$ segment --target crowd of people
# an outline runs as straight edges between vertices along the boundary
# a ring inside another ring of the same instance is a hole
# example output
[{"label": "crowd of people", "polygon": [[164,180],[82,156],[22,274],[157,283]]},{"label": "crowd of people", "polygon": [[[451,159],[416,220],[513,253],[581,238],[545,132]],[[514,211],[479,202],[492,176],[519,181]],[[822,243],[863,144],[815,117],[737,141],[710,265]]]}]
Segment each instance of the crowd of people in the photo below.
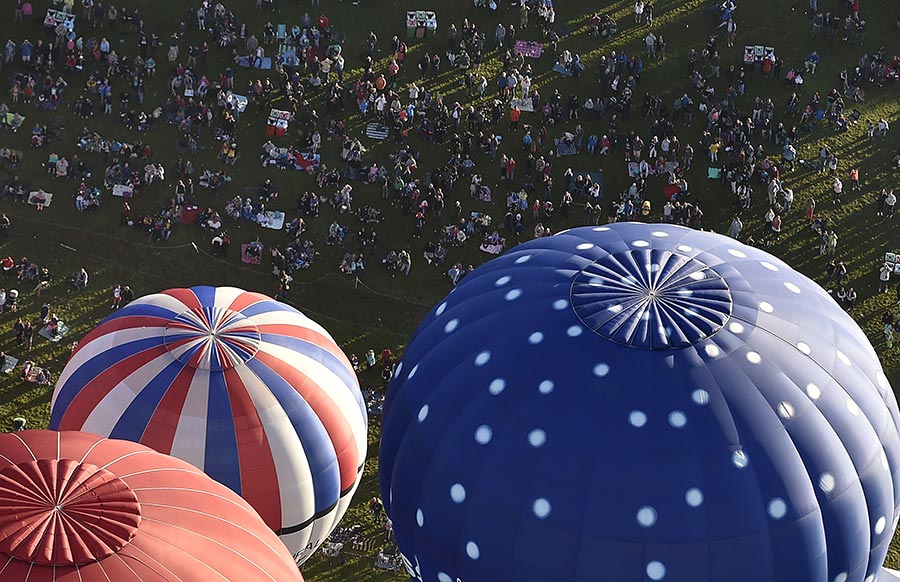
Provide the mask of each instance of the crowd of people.
[{"label": "crowd of people", "polygon": [[[596,225],[619,221],[657,221],[713,229],[706,211],[731,205],[727,235],[769,249],[790,231],[829,262],[822,282],[851,313],[860,300],[854,283],[869,274],[850,273],[838,240],[843,234],[822,207],[838,207],[863,194],[865,174],[827,143],[805,156],[803,138],[822,129],[835,135],[867,126],[863,139],[880,144],[891,134],[889,119],[866,119],[860,112],[870,95],[900,80],[900,58],[867,44],[863,1],[839,0],[835,11],[821,11],[817,0],[809,1],[810,53],[793,63],[770,51],[756,60],[732,65],[746,8],[729,1],[712,3],[710,26],[674,56],[657,24],[665,9],[645,0],[636,0],[626,19],[609,13],[586,14],[581,24],[598,50],[585,59],[568,42],[551,0],[474,0],[477,17],[447,22],[446,30],[414,52],[401,34],[371,32],[352,44],[315,1],[316,13],[297,11],[296,22],[283,28],[270,21],[256,31],[225,3],[194,2],[174,30],[148,30],[139,10],[85,0],[77,27],[50,29],[46,40],[8,39],[0,64],[9,70],[9,101],[0,104],[0,121],[13,132],[25,123],[25,106],[47,111],[69,105],[84,127],[74,143],[83,156],[103,156],[104,171],[95,173],[67,141],[62,124],[34,124],[31,145],[46,151],[46,184],[27,184],[15,173],[21,154],[5,147],[2,196],[26,202],[33,186],[67,190],[78,213],[99,209],[104,195],[122,196],[119,226],[140,230],[152,242],[167,242],[177,228],[194,228],[208,236],[210,254],[228,257],[232,233],[246,223],[279,231],[267,237],[245,237],[239,259],[273,273],[273,294],[287,299],[293,280],[314,263],[323,247],[335,247],[335,272],[353,278],[381,268],[400,284],[426,270],[455,286],[476,268],[475,254],[485,260],[528,238],[549,236],[575,223]],[[241,177],[243,152],[256,152],[267,176],[295,170],[309,174],[304,192],[284,192],[271,177],[250,186]],[[5,258],[3,273],[31,286],[36,297],[53,283],[53,274],[27,260]],[[156,160],[148,134],[163,123],[176,130],[178,162],[170,168]],[[824,96],[804,85],[834,66],[819,53],[823,42],[841,42],[839,75]],[[109,117],[138,138],[129,143],[104,137],[90,128],[96,115]],[[793,184],[792,174],[802,172],[829,186],[831,202],[820,201]],[[49,313],[38,322],[16,324],[16,346],[30,351],[35,325],[58,325],[59,318]],[[660,95],[643,88],[663,66],[685,72]],[[888,186],[878,196],[872,220],[891,220],[897,197]],[[392,357],[369,352],[353,367],[378,370],[390,380]],[[135,298],[130,286],[115,284],[109,307],[116,310]],[[900,314],[890,310],[883,317],[886,348],[900,329]],[[132,213],[130,197],[147,194],[159,199],[152,212]],[[880,292],[888,292],[895,272],[892,263],[875,268]],[[0,289],[0,310],[16,311],[19,291]],[[258,0],[254,8],[284,19],[277,0]],[[636,31],[634,45],[605,47],[625,30]],[[69,279],[73,289],[85,291],[89,275],[83,268]],[[194,168],[199,150],[211,148],[213,165]],[[770,79],[791,94],[785,101],[757,78]],[[244,130],[248,118],[268,117],[267,125]],[[366,394],[370,411],[380,406],[377,389]],[[556,87],[541,80],[548,75],[572,78]],[[409,236],[384,232],[387,217]],[[23,0],[18,0],[16,18],[27,19]],[[496,58],[497,75],[483,64]],[[10,219],[0,219],[4,235]]]}]

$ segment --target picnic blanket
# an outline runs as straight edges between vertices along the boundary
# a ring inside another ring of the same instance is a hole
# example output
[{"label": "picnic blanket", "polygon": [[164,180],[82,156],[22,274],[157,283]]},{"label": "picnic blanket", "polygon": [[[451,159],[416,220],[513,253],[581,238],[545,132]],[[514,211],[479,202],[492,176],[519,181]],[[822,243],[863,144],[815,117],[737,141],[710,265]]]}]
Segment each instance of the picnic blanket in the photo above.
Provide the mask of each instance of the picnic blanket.
[{"label": "picnic blanket", "polygon": [[226,96],[226,101],[229,105],[236,106],[239,113],[243,113],[246,109],[249,99],[245,96],[234,93],[232,93]]},{"label": "picnic blanket", "polygon": [[580,176],[584,178],[590,177],[592,182],[600,185],[600,197],[602,200],[603,192],[604,176],[602,171],[581,171],[574,173],[574,178],[578,178]]},{"label": "picnic blanket", "polygon": [[200,210],[198,206],[185,206],[180,220],[181,224],[192,224],[196,223]]},{"label": "picnic blanket", "polygon": [[[246,68],[255,68],[264,70],[268,70],[272,68],[272,61],[271,57],[265,57],[261,60],[261,64],[257,66],[252,66],[250,57],[244,56],[238,57],[238,66]],[[253,61],[256,60],[254,56]]]},{"label": "picnic blanket", "polygon": [[558,156],[575,155],[577,152],[577,144],[573,141],[569,141],[564,138],[556,138],[554,141],[556,149],[556,155]]},{"label": "picnic blanket", "polygon": [[14,129],[18,129],[23,124],[25,119],[23,115],[21,118],[22,122],[17,125],[14,124],[15,117],[15,113],[11,112],[8,112],[3,120],[3,124],[7,125]]},{"label": "picnic blanket", "polygon": [[57,329],[56,334],[51,333],[49,325],[43,326],[39,332],[39,335],[53,342],[57,342],[63,338],[69,330],[68,326],[61,321],[57,323]]},{"label": "picnic blanket", "polygon": [[7,374],[11,374],[17,365],[19,360],[18,359],[8,355],[6,355],[2,363],[2,367],[0,367],[0,372]]},{"label": "picnic blanket", "polygon": [[366,133],[367,137],[374,139],[383,140],[388,138],[390,130],[387,126],[380,123],[369,123],[366,127]]},{"label": "picnic blanket", "polygon": [[35,365],[29,367],[27,372],[24,376],[24,380],[28,382],[37,382],[39,377],[44,371],[44,369]]},{"label": "picnic blanket", "polygon": [[721,175],[721,168],[715,167],[708,167],[708,178],[711,179],[719,179]]},{"label": "picnic blanket", "polygon": [[514,47],[514,52],[522,55],[526,57],[536,58],[540,58],[543,52],[543,47],[541,43],[536,41],[532,41],[516,40]]},{"label": "picnic blanket", "polygon": [[266,211],[263,219],[257,218],[257,222],[263,227],[275,230],[280,230],[283,228],[285,220],[285,213],[280,211]]},{"label": "picnic blanket", "polygon": [[500,244],[496,244],[492,245],[490,244],[484,243],[480,245],[479,250],[487,253],[493,255],[498,255],[502,253],[504,249],[504,245]]},{"label": "picnic blanket", "polygon": [[117,197],[132,198],[133,196],[133,188],[125,185],[118,184],[113,186],[112,195]]},{"label": "picnic blanket", "polygon": [[32,205],[37,206],[49,207],[52,200],[53,194],[41,191],[33,191],[29,193],[28,200],[28,204]]},{"label": "picnic blanket", "polygon": [[243,263],[250,264],[261,264],[261,257],[258,257],[249,253],[250,243],[240,245],[242,254],[241,259]]},{"label": "picnic blanket", "polygon": [[522,99],[514,98],[510,100],[510,109],[517,107],[520,111],[527,112],[532,112],[534,111],[532,99]]},{"label": "picnic blanket", "polygon": [[574,75],[574,73],[568,69],[562,64],[557,62],[553,67],[554,71],[566,77],[570,77]]},{"label": "picnic blanket", "polygon": [[318,168],[320,164],[320,154],[304,153],[298,153],[295,157],[295,169],[302,170],[314,170]]},{"label": "picnic blanket", "polygon": [[669,201],[676,195],[680,192],[680,187],[676,184],[671,184],[663,187],[663,193],[667,201]]}]

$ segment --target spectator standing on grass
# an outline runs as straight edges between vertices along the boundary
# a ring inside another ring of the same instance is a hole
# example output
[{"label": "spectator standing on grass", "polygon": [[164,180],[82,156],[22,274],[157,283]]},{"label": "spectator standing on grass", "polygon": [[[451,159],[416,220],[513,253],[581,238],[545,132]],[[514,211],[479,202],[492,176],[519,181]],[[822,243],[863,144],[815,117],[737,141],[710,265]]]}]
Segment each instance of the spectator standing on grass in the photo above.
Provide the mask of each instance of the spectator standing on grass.
[{"label": "spectator standing on grass", "polygon": [[86,291],[88,285],[88,281],[89,277],[87,271],[82,267],[77,274],[75,280],[75,284],[76,288],[80,291]]},{"label": "spectator standing on grass", "polygon": [[637,0],[634,5],[635,23],[640,24],[643,19],[643,15],[645,7],[643,0]]},{"label": "spectator standing on grass", "polygon": [[24,325],[23,334],[23,343],[26,351],[31,351],[33,345],[34,333],[34,328],[31,322],[29,322]]},{"label": "spectator standing on grass", "polygon": [[893,215],[895,205],[897,201],[897,198],[892,189],[887,195],[885,199],[885,209],[887,217],[892,217]]},{"label": "spectator standing on grass", "polygon": [[889,285],[891,273],[893,269],[889,263],[884,262],[879,270],[879,285],[878,292],[883,293],[887,292]]},{"label": "spectator standing on grass", "polygon": [[782,214],[787,215],[791,208],[794,201],[794,194],[792,189],[788,188],[784,188],[780,191],[783,198],[783,207]]},{"label": "spectator standing on grass", "polygon": [[732,220],[729,230],[729,236],[737,240],[743,228],[743,224],[739,216],[735,215]]}]

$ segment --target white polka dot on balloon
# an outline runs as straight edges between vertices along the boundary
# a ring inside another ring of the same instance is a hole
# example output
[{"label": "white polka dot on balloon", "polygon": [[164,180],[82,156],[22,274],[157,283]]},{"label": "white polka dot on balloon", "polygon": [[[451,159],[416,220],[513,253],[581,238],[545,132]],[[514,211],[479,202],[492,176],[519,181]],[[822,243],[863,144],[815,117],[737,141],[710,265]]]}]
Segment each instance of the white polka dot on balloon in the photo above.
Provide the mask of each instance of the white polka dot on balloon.
[{"label": "white polka dot on balloon", "polygon": [[826,494],[830,493],[835,490],[836,482],[834,475],[829,472],[824,472],[820,477],[818,483],[819,488]]},{"label": "white polka dot on balloon", "polygon": [[447,303],[443,301],[437,308],[435,312],[436,315],[439,316],[443,314],[447,307]]},{"label": "white polka dot on balloon", "polygon": [[474,437],[476,442],[481,445],[485,445],[489,444],[492,439],[493,433],[491,426],[486,425],[481,425],[475,430]]},{"label": "white polka dot on balloon", "polygon": [[687,245],[681,244],[676,247],[677,250],[682,252],[687,253],[693,252],[694,249]]},{"label": "white polka dot on balloon", "polygon": [[757,364],[761,363],[762,359],[760,354],[754,351],[748,351],[746,355],[746,360],[752,364]]},{"label": "white polka dot on balloon", "polygon": [[576,246],[577,251],[578,250],[588,250],[592,248],[594,248],[595,245],[591,243],[581,243]]},{"label": "white polka dot on balloon", "polygon": [[659,581],[664,579],[666,574],[666,569],[665,565],[661,562],[657,561],[652,561],[647,564],[646,571],[647,575],[651,580],[655,581]]},{"label": "white polka dot on balloon", "polygon": [[539,392],[543,395],[547,395],[553,392],[555,386],[553,381],[549,380],[544,380],[539,384],[538,388]]},{"label": "white polka dot on balloon", "polygon": [[795,415],[795,408],[790,402],[786,401],[781,401],[777,406],[777,412],[780,417],[784,420],[792,420]]},{"label": "white polka dot on balloon", "polygon": [[408,380],[411,380],[415,375],[418,369],[418,365],[415,365],[410,371],[407,377]]},{"label": "white polka dot on balloon", "polygon": [[694,403],[700,406],[706,406],[709,402],[709,393],[705,390],[701,389],[697,389],[692,392],[691,398]]},{"label": "white polka dot on balloon", "polygon": [[687,417],[685,413],[679,410],[671,411],[668,417],[668,421],[671,427],[679,429],[682,428],[687,424]]},{"label": "white polka dot on balloon", "polygon": [[546,519],[550,515],[552,507],[549,501],[545,498],[537,498],[533,503],[532,510],[535,516],[541,519]]},{"label": "white polka dot on balloon", "polygon": [[731,461],[737,468],[742,469],[747,467],[749,463],[749,457],[745,451],[741,450],[737,450],[732,453]]},{"label": "white polka dot on balloon", "polygon": [[707,277],[706,276],[705,272],[701,271],[695,271],[691,273],[690,273],[689,277],[693,280],[695,281],[699,281],[703,280]]},{"label": "white polka dot on balloon", "polygon": [[761,266],[762,266],[768,270],[775,272],[779,271],[778,267],[771,263],[767,261],[761,261]]},{"label": "white polka dot on balloon", "polygon": [[846,366],[850,366],[853,364],[852,363],[848,356],[847,356],[842,352],[838,350],[836,353],[837,357],[839,361]]},{"label": "white polka dot on balloon", "polygon": [[530,431],[527,438],[530,445],[535,448],[539,448],[545,444],[547,439],[546,432],[541,429],[535,429]]},{"label": "white polka dot on balloon", "polygon": [[628,420],[629,424],[636,428],[640,428],[646,425],[648,419],[646,414],[642,411],[638,410],[634,410],[629,413]]},{"label": "white polka dot on balloon", "polygon": [[665,238],[669,236],[667,232],[663,231],[654,231],[650,234],[655,237],[661,238]]},{"label": "white polka dot on balloon", "polygon": [[707,356],[713,358],[718,357],[721,353],[721,351],[717,345],[711,343],[704,345],[704,350]]},{"label": "white polka dot on balloon", "polygon": [[691,488],[686,491],[685,496],[685,500],[688,505],[692,507],[698,507],[703,504],[704,497],[702,491],[698,488]]},{"label": "white polka dot on balloon", "polygon": [[886,520],[885,516],[880,516],[876,522],[874,529],[875,535],[879,535],[883,534],[886,528]]},{"label": "white polka dot on balloon", "polygon": [[813,400],[817,400],[821,397],[822,393],[821,389],[817,385],[813,383],[809,383],[806,387],[806,392],[809,397]]},{"label": "white polka dot on balloon", "polygon": [[609,227],[605,227],[601,226],[602,227],[596,227],[592,229],[593,231],[598,232],[605,232],[610,230]]},{"label": "white polka dot on balloon", "polygon": [[639,248],[644,248],[649,246],[650,244],[648,241],[644,240],[636,240],[632,242],[632,245]]},{"label": "white polka dot on balloon", "polygon": [[466,545],[466,552],[469,558],[473,560],[478,560],[480,557],[480,550],[478,546],[475,542],[469,541]]},{"label": "white polka dot on balloon", "polygon": [[475,361],[475,365],[480,367],[486,364],[490,361],[491,357],[491,353],[488,351],[483,351],[476,355]]},{"label": "white polka dot on balloon", "polygon": [[638,524],[642,527],[648,528],[654,526],[657,521],[657,512],[652,506],[643,506],[638,511],[636,517]]},{"label": "white polka dot on balloon", "polygon": [[439,572],[438,575],[438,582],[453,582],[453,578],[449,575],[444,572]]},{"label": "white polka dot on balloon", "polygon": [[806,355],[810,355],[811,354],[811,350],[810,346],[806,343],[801,341],[796,344],[799,351]]},{"label": "white polka dot on balloon", "polygon": [[793,293],[798,294],[802,293],[800,287],[793,283],[789,282],[785,282],[784,287]]},{"label": "white polka dot on balloon", "polygon": [[532,257],[531,255],[524,255],[519,257],[513,262],[516,264],[523,264],[529,261]]},{"label": "white polka dot on balloon", "polygon": [[456,483],[451,486],[450,491],[450,496],[452,501],[457,504],[460,504],[464,502],[466,498],[466,491],[463,485],[459,483]]},{"label": "white polka dot on balloon", "polygon": [[489,385],[488,390],[491,395],[496,396],[500,394],[505,390],[506,386],[506,381],[501,378],[495,378]]},{"label": "white polka dot on balloon", "polygon": [[737,249],[731,248],[733,249],[728,249],[728,253],[734,257],[743,259],[747,257],[746,253]]},{"label": "white polka dot on balloon", "polygon": [[552,306],[554,310],[560,311],[566,309],[569,304],[567,300],[563,299],[558,299],[553,302]]},{"label": "white polka dot on balloon", "polygon": [[736,334],[742,334],[745,330],[744,326],[738,322],[731,322],[728,327],[729,331]]},{"label": "white polka dot on balloon", "polygon": [[846,406],[851,415],[858,416],[861,412],[859,407],[853,399],[848,398],[846,402]]},{"label": "white polka dot on balloon", "polygon": [[575,324],[567,328],[567,336],[572,338],[580,336],[583,332],[583,328],[581,325]]},{"label": "white polka dot on balloon", "polygon": [[418,419],[419,423],[422,423],[427,417],[429,412],[429,408],[427,404],[421,407],[418,413]]},{"label": "white polka dot on balloon", "polygon": [[420,528],[424,526],[424,515],[422,510],[421,509],[417,509],[416,516],[416,520],[417,524]]},{"label": "white polka dot on balloon", "polygon": [[510,282],[511,278],[510,276],[500,276],[495,282],[495,286],[500,287],[504,286]]},{"label": "white polka dot on balloon", "polygon": [[593,374],[597,377],[604,377],[608,374],[610,370],[610,366],[605,363],[599,363],[594,366],[593,370]]},{"label": "white polka dot on balloon", "polygon": [[447,322],[444,327],[444,332],[448,334],[451,333],[457,329],[460,322],[459,318],[454,318]]},{"label": "white polka dot on balloon", "polygon": [[618,304],[613,304],[607,308],[608,311],[614,314],[616,314],[622,311],[622,306]]},{"label": "white polka dot on balloon", "polygon": [[532,345],[537,345],[542,342],[544,338],[544,334],[541,332],[534,332],[528,336],[528,343]]},{"label": "white polka dot on balloon", "polygon": [[774,311],[774,307],[769,303],[764,301],[759,303],[759,309],[762,311],[766,313],[771,313]]},{"label": "white polka dot on balloon", "polygon": [[838,574],[835,577],[833,582],[847,582],[848,580],[848,575],[846,572],[842,572]]},{"label": "white polka dot on balloon", "polygon": [[787,504],[783,499],[776,497],[769,501],[767,508],[767,512],[772,519],[778,520],[783,518],[787,513]]},{"label": "white polka dot on balloon", "polygon": [[509,290],[504,296],[505,300],[512,301],[518,299],[522,294],[522,290],[518,288]]}]

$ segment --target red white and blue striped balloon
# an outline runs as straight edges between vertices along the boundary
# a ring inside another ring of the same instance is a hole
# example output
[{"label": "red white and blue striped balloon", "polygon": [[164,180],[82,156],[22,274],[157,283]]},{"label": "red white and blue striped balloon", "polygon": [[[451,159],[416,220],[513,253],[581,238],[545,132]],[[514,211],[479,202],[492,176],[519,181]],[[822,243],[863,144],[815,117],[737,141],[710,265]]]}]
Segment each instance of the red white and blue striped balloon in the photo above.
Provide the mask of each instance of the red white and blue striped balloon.
[{"label": "red white and blue striped balloon", "polygon": [[196,287],[189,289],[174,289],[140,298],[106,318],[79,343],[61,375],[52,399],[51,424],[52,429],[85,431],[104,436],[135,441],[189,462],[244,497],[281,537],[300,565],[325,540],[344,514],[361,478],[367,446],[367,417],[357,378],[347,358],[326,330],[295,309],[263,295],[228,287]]}]

